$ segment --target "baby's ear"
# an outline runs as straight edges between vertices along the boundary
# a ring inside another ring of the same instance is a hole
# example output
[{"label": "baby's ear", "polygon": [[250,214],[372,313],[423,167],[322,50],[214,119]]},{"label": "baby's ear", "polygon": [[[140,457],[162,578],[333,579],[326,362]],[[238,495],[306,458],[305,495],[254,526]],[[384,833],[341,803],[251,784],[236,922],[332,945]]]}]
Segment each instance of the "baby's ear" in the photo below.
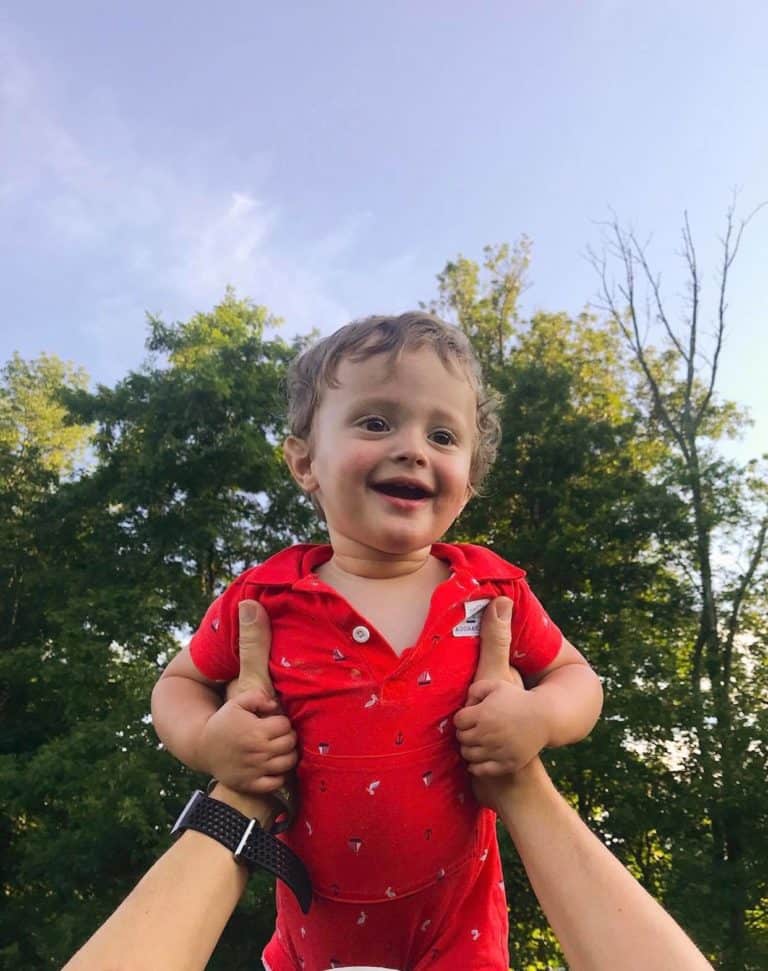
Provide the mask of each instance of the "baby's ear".
[{"label": "baby's ear", "polygon": [[312,468],[312,458],[309,443],[304,439],[291,435],[285,441],[283,445],[283,454],[292,476],[301,489],[307,493],[316,491],[318,484]]}]

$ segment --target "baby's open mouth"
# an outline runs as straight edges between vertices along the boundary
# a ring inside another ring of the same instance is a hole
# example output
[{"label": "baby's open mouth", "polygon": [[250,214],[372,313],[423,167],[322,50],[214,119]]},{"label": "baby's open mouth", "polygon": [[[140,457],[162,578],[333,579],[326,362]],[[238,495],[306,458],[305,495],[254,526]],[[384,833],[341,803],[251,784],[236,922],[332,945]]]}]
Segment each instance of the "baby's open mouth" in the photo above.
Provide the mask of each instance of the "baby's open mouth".
[{"label": "baby's open mouth", "polygon": [[384,494],[397,498],[416,500],[432,497],[433,493],[421,486],[402,483],[394,483],[382,483],[373,485],[373,489]]}]

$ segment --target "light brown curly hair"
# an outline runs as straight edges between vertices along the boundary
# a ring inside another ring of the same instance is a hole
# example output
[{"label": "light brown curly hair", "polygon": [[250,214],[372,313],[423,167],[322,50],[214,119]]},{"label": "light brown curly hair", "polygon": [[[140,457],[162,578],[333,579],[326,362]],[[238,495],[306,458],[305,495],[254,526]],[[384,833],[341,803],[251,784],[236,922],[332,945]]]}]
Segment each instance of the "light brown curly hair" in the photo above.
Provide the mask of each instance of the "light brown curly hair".
[{"label": "light brown curly hair", "polygon": [[394,361],[402,352],[427,346],[434,351],[447,369],[464,374],[476,395],[476,431],[470,469],[470,489],[476,495],[495,459],[500,439],[498,408],[500,397],[497,392],[486,387],[479,362],[466,335],[458,328],[427,312],[412,311],[396,316],[371,316],[345,325],[331,335],[313,344],[292,361],[287,376],[288,419],[291,434],[305,440],[309,439],[313,420],[325,388],[340,386],[335,374],[342,359],[359,362],[379,354],[387,355]]}]

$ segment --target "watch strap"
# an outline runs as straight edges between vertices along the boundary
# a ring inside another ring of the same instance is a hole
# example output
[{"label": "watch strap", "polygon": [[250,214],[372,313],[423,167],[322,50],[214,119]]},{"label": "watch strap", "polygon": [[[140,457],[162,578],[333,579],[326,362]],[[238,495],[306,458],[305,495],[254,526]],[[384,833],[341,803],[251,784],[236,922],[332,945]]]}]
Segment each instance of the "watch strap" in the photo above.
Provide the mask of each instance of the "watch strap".
[{"label": "watch strap", "polygon": [[305,866],[299,857],[285,844],[263,829],[257,820],[249,818],[231,806],[196,789],[171,830],[172,835],[177,836],[186,829],[193,829],[215,839],[231,851],[236,861],[252,869],[260,866],[283,881],[295,895],[303,912],[308,913],[312,896],[311,882]]}]

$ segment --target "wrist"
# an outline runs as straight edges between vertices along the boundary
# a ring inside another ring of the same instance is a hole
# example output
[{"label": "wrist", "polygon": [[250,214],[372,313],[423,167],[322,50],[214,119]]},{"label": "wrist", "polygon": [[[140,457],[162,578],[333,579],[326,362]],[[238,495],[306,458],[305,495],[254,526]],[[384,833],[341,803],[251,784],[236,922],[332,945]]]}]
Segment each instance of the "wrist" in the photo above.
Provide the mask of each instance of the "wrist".
[{"label": "wrist", "polygon": [[270,798],[266,796],[250,795],[236,791],[217,781],[208,795],[234,808],[249,818],[255,818],[265,830],[269,830],[275,815],[275,807]]},{"label": "wrist", "polygon": [[528,806],[540,806],[544,794],[549,790],[555,790],[540,758],[537,756],[521,769],[499,781],[499,788],[495,802],[495,809],[508,826],[517,818],[522,815]]}]

